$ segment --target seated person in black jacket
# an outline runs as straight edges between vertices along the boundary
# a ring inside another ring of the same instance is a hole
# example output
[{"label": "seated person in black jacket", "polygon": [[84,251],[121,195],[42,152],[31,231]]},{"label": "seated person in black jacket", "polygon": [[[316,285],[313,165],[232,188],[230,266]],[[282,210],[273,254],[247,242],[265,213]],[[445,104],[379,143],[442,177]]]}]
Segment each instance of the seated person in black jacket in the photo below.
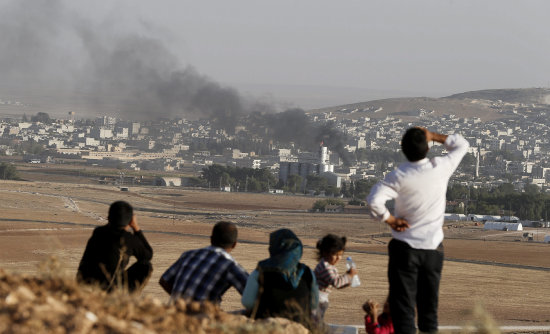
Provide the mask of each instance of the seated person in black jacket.
[{"label": "seated person in black jacket", "polygon": [[[77,281],[81,283],[96,284],[104,290],[111,291],[117,287],[133,292],[142,288],[147,281],[152,271],[151,261],[153,252],[138,224],[131,205],[123,201],[118,201],[111,204],[108,215],[108,224],[95,228],[93,233],[87,244],[77,272]],[[138,261],[126,269],[131,256],[135,256]],[[128,230],[132,229],[133,233]]]}]

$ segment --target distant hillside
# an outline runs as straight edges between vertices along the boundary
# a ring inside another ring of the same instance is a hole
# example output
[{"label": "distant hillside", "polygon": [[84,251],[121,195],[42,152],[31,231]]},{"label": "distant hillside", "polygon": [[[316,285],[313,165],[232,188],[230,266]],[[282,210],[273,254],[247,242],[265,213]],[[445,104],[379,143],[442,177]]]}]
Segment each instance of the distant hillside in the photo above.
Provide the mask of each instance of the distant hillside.
[{"label": "distant hillside", "polygon": [[532,88],[528,89],[501,89],[466,92],[441,98],[418,97],[404,98],[394,98],[355,103],[311,110],[312,113],[332,112],[336,118],[356,119],[362,117],[369,117],[375,119],[381,119],[389,115],[407,120],[417,119],[421,115],[429,114],[433,116],[454,115],[467,118],[478,117],[483,121],[518,117],[513,113],[504,111],[500,106],[504,103],[531,104],[546,105],[550,104],[550,89],[544,88]]},{"label": "distant hillside", "polygon": [[499,113],[486,104],[473,103],[469,100],[442,98],[417,97],[415,98],[396,98],[370,101],[319,109],[309,111],[315,113],[328,112],[332,112],[334,116],[338,118],[355,119],[362,117],[369,117],[375,119],[382,119],[389,115],[405,119],[415,119],[423,113],[428,113],[434,116],[450,115],[451,114],[461,117],[478,117],[485,121],[504,118],[509,116]]},{"label": "distant hillside", "polygon": [[501,101],[511,103],[520,103],[529,104],[533,103],[538,104],[550,104],[550,88],[528,88],[524,89],[497,89],[473,91],[456,94],[446,97],[449,99],[479,99],[495,101]]}]

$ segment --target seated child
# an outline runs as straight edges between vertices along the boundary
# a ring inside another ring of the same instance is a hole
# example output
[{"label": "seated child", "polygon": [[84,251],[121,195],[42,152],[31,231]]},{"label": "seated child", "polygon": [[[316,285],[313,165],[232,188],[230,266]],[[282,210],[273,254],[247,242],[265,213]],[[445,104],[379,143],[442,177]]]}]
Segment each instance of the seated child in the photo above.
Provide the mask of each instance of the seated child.
[{"label": "seated child", "polygon": [[389,305],[388,298],[383,307],[383,311],[379,316],[378,314],[379,304],[374,301],[369,299],[368,301],[363,304],[363,309],[366,313],[365,318],[365,329],[368,334],[395,334],[394,330],[393,325],[391,318]]},{"label": "seated child", "polygon": [[319,288],[319,302],[320,318],[323,319],[329,303],[328,297],[332,287],[339,289],[350,285],[352,277],[357,274],[357,270],[355,268],[351,268],[347,273],[339,275],[338,271],[335,265],[341,260],[345,249],[346,237],[339,237],[333,234],[329,234],[318,241],[316,248],[318,249],[318,258],[319,262],[314,271]]}]

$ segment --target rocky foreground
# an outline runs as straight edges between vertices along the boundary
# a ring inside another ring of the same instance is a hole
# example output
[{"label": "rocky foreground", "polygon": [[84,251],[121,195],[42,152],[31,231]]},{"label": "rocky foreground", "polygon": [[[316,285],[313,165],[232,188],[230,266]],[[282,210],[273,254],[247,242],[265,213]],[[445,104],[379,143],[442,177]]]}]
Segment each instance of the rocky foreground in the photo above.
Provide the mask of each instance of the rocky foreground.
[{"label": "rocky foreground", "polygon": [[182,301],[169,306],[155,298],[148,296],[134,296],[117,292],[109,294],[99,290],[77,285],[74,280],[53,275],[33,276],[9,274],[0,269],[0,333],[147,333],[206,333],[210,334],[227,333],[293,333],[297,334],[308,333],[306,329],[300,325],[284,319],[270,319],[262,321],[254,321],[242,316],[225,313],[218,306],[208,303],[186,303]]}]

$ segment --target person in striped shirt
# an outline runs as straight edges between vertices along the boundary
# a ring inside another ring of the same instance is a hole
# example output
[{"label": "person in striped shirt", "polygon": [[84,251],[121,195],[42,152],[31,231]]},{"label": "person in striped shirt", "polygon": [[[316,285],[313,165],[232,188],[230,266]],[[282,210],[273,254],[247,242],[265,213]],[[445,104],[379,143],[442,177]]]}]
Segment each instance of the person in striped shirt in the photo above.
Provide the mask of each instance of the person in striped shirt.
[{"label": "person in striped shirt", "polygon": [[159,283],[167,293],[171,295],[171,301],[181,298],[190,301],[210,301],[216,303],[221,303],[222,295],[232,286],[242,295],[249,274],[237,263],[229,253],[234,249],[237,243],[237,227],[231,222],[220,221],[214,225],[211,237],[211,246],[185,252],[179,258],[162,276]]},{"label": "person in striped shirt", "polygon": [[316,247],[318,251],[318,256],[319,262],[314,271],[319,288],[319,302],[320,318],[323,319],[329,304],[329,300],[328,296],[333,288],[340,289],[350,285],[352,277],[357,274],[357,270],[352,268],[343,274],[339,274],[335,265],[342,259],[345,248],[346,241],[346,237],[340,237],[333,234],[329,234],[318,241]]}]

